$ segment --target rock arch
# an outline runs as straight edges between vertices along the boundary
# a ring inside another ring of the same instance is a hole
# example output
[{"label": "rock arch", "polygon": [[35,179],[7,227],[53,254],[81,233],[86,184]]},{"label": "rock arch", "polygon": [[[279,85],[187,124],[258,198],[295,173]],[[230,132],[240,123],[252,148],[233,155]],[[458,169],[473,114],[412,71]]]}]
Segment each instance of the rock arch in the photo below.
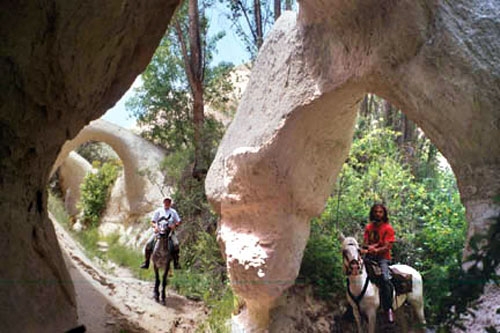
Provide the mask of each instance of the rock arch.
[{"label": "rock arch", "polygon": [[[101,119],[92,122],[81,130],[79,134],[73,139],[66,142],[63,146],[52,169],[54,171],[66,160],[72,151],[84,143],[91,141],[98,141],[103,142],[112,147],[122,161],[124,170],[124,191],[127,199],[123,208],[131,214],[140,215],[151,211],[161,200],[164,195],[160,186],[163,182],[163,175],[158,171],[165,156],[165,151],[126,129]],[[69,199],[75,202],[75,197]]]},{"label": "rock arch", "polygon": [[366,92],[375,93],[396,105],[418,124],[449,161],[457,178],[462,201],[466,208],[470,235],[484,232],[500,212],[500,205],[494,202],[494,196],[500,194],[500,181],[497,175],[500,170],[500,131],[498,106],[500,102],[500,19],[500,6],[480,1],[457,1],[453,3],[442,1],[311,1],[301,2],[299,14],[287,13],[280,18],[260,51],[247,88],[236,115],[221,144],[206,181],[207,195],[221,216],[220,233],[233,289],[246,300],[247,308],[237,319],[246,331],[262,331],[268,328],[269,310],[280,295],[296,278],[309,231],[309,219],[320,213],[332,184],[350,148],[357,103]]}]

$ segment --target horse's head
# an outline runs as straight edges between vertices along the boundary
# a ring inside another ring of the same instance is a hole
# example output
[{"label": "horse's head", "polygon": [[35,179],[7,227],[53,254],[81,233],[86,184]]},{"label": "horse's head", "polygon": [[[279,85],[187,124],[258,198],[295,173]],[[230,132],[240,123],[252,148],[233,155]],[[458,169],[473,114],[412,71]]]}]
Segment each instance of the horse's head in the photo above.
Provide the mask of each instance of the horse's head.
[{"label": "horse's head", "polygon": [[163,220],[157,223],[158,231],[158,232],[160,236],[164,236],[168,235],[169,231],[169,222],[165,220]]},{"label": "horse's head", "polygon": [[351,237],[346,237],[343,241],[342,246],[343,270],[346,275],[358,275],[362,273],[363,263],[358,243],[355,238]]}]

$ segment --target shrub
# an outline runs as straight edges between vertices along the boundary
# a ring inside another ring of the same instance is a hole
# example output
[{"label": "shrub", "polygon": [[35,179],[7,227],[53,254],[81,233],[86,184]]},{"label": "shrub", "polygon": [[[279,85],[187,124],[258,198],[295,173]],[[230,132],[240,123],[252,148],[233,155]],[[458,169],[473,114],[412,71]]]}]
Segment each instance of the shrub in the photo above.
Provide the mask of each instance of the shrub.
[{"label": "shrub", "polygon": [[[117,178],[118,172],[118,167],[116,163],[106,162],[98,169],[97,173],[88,173],[85,177],[83,182],[80,187],[81,193],[81,197],[79,207],[81,210],[83,224],[89,227],[96,227],[99,223],[101,214],[106,206],[107,198],[108,198],[111,186]],[[99,167],[99,162],[94,162],[94,167]]]},{"label": "shrub", "polygon": [[316,218],[312,223],[310,238],[306,247],[303,258],[299,274],[298,281],[312,285],[315,296],[324,299],[330,298],[335,294],[342,292],[343,288],[342,263],[340,245],[339,241],[337,240],[338,234],[324,231],[317,227],[321,222]]}]

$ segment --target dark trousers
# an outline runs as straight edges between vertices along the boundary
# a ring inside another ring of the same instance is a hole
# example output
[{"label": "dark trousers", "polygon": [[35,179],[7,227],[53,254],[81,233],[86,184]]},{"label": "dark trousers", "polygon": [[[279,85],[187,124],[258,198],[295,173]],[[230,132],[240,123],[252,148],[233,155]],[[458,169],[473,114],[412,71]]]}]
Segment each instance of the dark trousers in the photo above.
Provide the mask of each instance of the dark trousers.
[{"label": "dark trousers", "polygon": [[382,276],[380,286],[380,296],[382,308],[386,311],[392,308],[394,287],[391,281],[391,276],[389,268],[389,261],[388,259],[373,257],[375,256],[369,256],[369,259],[377,262],[381,270]]}]

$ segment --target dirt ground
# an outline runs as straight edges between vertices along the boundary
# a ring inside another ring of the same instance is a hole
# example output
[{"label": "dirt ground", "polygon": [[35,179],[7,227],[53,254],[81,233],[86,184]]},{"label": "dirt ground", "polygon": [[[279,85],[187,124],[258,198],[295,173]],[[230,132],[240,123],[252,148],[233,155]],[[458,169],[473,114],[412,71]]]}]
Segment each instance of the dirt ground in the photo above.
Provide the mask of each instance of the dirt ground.
[{"label": "dirt ground", "polygon": [[162,332],[169,333],[194,332],[201,322],[206,318],[207,312],[202,302],[195,302],[179,295],[167,289],[166,306],[161,305],[153,300],[153,282],[146,282],[133,278],[130,272],[122,268],[116,267],[113,276],[108,275],[88,259],[80,247],[58,223],[54,222],[56,233],[69,271],[75,288],[79,323],[85,326],[87,332],[95,333],[136,332]]},{"label": "dirt ground", "polygon": [[[160,332],[169,333],[194,332],[206,318],[208,312],[202,302],[196,302],[185,298],[170,290],[167,291],[167,306],[159,305],[152,297],[153,283],[135,279],[128,270],[115,266],[113,276],[109,275],[87,258],[80,247],[61,226],[54,222],[56,233],[75,288],[79,323],[85,325],[86,332],[99,333],[113,333]],[[295,289],[283,297],[274,311],[270,332],[300,332],[340,332],[344,333],[356,331],[353,323],[343,321],[337,316],[345,310],[339,308],[335,311],[321,302],[312,301],[311,291]],[[486,293],[475,304],[475,309],[471,309],[474,314],[464,317],[465,332],[482,332],[487,327],[500,331],[500,287],[491,285],[486,288]],[[456,328],[453,332],[464,332]],[[431,327],[428,332],[434,331]]]}]

